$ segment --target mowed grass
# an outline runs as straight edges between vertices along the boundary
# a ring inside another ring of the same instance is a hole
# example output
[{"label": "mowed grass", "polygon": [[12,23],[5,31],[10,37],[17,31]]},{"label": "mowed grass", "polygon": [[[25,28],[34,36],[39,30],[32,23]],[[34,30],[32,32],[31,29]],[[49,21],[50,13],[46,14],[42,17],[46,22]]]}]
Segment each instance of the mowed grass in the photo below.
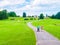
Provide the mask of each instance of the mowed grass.
[{"label": "mowed grass", "polygon": [[32,28],[31,30],[24,21],[22,22],[21,20],[20,22],[16,21],[12,21],[8,20],[10,21],[6,20],[7,21],[2,20],[4,21],[0,21],[0,45],[35,45],[36,44],[36,40],[33,30],[32,32]]},{"label": "mowed grass", "polygon": [[39,25],[44,27],[44,31],[45,30],[51,34],[59,39],[60,39],[60,20],[56,19],[44,19],[42,20],[41,20],[33,22],[34,27],[35,26],[38,26]]}]

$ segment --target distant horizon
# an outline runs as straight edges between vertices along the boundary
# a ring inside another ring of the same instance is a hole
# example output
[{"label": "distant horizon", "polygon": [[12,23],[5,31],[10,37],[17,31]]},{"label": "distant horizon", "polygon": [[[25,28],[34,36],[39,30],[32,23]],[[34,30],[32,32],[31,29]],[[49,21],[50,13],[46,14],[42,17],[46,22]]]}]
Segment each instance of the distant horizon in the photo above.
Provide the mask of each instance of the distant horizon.
[{"label": "distant horizon", "polygon": [[31,15],[40,15],[42,12],[45,16],[47,13],[49,16],[53,14],[57,14],[55,13],[60,12],[60,0],[0,0],[0,10],[6,9],[8,12],[13,11],[17,13],[15,14],[22,16],[23,12],[24,12],[28,13],[26,14],[30,16]]}]

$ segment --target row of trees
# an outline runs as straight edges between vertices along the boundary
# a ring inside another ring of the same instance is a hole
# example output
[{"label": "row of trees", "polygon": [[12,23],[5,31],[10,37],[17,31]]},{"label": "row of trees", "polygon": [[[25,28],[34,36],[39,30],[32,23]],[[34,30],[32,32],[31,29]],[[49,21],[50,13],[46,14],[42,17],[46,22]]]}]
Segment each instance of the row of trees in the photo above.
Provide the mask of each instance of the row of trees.
[{"label": "row of trees", "polygon": [[[60,12],[59,12],[55,15],[50,16],[46,15],[46,17],[49,17],[53,19],[60,19]],[[44,19],[44,16],[42,12],[38,17],[38,19]],[[24,17],[26,17],[26,13],[24,11],[23,16]]]},{"label": "row of trees", "polygon": [[50,16],[50,18],[55,19],[60,19],[60,12],[59,12],[55,15]]},{"label": "row of trees", "polygon": [[3,10],[1,11],[0,12],[0,20],[7,19],[9,18],[7,17],[16,17],[17,16],[15,12],[7,12],[7,10]]},{"label": "row of trees", "polygon": [[[17,17],[16,13],[14,12],[7,12],[7,10],[3,10],[1,11],[0,12],[0,20],[7,19],[9,18],[7,17]],[[60,13],[59,11],[56,15],[48,16],[47,14],[47,17],[49,17],[53,19],[60,19]],[[42,12],[38,17],[38,19],[44,19],[44,16]],[[23,12],[23,17],[27,17],[26,14],[26,12]]]},{"label": "row of trees", "polygon": [[[16,13],[14,12],[7,12],[7,10],[4,10],[0,11],[0,19],[2,20],[3,19],[7,19],[9,17],[17,17]],[[44,15],[42,14],[40,14],[39,19],[44,19]],[[26,13],[24,11],[23,13],[23,17],[26,17]]]},{"label": "row of trees", "polygon": [[[38,18],[40,19],[44,19],[44,16],[42,12]],[[24,11],[23,13],[23,17],[26,17],[26,13]],[[29,17],[30,17],[30,16],[29,15]],[[33,17],[34,17],[34,16],[33,15]]]}]

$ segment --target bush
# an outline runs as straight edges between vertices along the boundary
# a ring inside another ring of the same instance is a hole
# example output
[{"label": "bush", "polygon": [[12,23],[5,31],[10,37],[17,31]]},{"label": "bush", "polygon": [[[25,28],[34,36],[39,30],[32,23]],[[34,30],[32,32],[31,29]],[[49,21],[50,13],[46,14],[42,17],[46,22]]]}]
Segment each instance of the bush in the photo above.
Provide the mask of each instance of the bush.
[{"label": "bush", "polygon": [[36,20],[36,18],[33,19]]},{"label": "bush", "polygon": [[30,18],[30,20],[33,20],[33,18]]},{"label": "bush", "polygon": [[30,20],[27,18],[23,19],[26,20]]},{"label": "bush", "polygon": [[9,20],[16,20],[13,18],[11,19]]}]

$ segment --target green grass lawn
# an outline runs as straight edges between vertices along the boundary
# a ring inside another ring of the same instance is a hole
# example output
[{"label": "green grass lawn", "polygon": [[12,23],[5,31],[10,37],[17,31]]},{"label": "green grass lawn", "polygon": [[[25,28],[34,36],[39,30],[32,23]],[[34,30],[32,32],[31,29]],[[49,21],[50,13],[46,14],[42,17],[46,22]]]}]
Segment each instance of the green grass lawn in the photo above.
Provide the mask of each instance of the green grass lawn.
[{"label": "green grass lawn", "polygon": [[6,21],[2,20],[4,21],[0,21],[0,45],[35,45],[36,43],[36,39],[33,31],[31,31],[33,30],[29,28],[24,21],[21,21],[19,22],[15,20],[16,21],[4,20]]},{"label": "green grass lawn", "polygon": [[36,26],[41,25],[39,26],[44,26],[44,30],[45,30],[53,35],[59,39],[60,39],[60,20],[56,19],[43,19],[45,20],[41,20],[33,22],[33,25]]}]

